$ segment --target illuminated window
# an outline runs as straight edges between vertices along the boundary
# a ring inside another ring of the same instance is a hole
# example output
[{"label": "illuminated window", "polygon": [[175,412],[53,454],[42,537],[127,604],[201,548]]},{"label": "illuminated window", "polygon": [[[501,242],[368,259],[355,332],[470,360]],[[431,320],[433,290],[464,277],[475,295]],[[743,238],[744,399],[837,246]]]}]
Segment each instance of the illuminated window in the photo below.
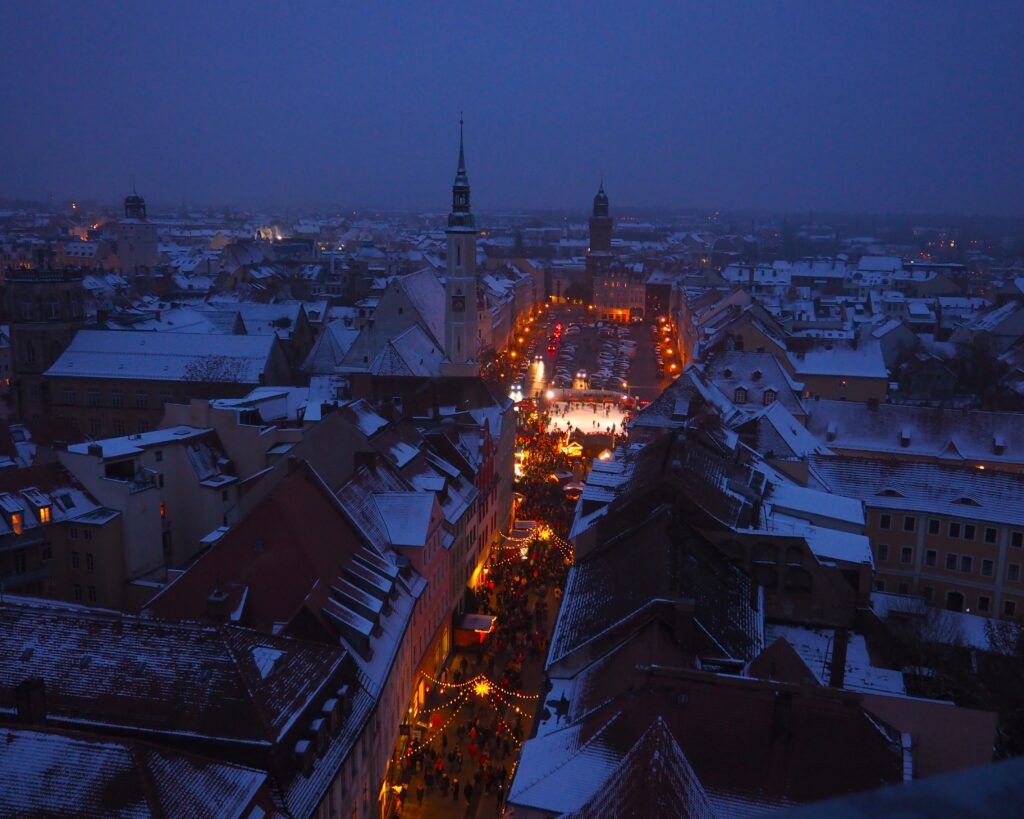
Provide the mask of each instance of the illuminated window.
[{"label": "illuminated window", "polygon": [[160,512],[160,517],[165,519],[166,515],[166,504],[163,502],[161,502],[159,510]]},{"label": "illuminated window", "polygon": [[51,522],[51,508],[48,506],[44,506],[39,508],[39,519],[41,523],[47,523]]},{"label": "illuminated window", "polygon": [[16,512],[11,514],[11,529],[15,535],[21,535],[23,531],[23,522],[22,513]]}]

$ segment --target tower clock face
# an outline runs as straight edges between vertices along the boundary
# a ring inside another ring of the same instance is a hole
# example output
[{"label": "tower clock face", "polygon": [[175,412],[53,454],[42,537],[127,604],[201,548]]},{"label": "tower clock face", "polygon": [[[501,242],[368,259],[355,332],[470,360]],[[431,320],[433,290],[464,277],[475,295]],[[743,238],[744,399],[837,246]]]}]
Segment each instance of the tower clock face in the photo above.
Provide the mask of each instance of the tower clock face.
[{"label": "tower clock face", "polygon": [[456,295],[452,297],[452,308],[453,312],[465,312],[465,297]]}]

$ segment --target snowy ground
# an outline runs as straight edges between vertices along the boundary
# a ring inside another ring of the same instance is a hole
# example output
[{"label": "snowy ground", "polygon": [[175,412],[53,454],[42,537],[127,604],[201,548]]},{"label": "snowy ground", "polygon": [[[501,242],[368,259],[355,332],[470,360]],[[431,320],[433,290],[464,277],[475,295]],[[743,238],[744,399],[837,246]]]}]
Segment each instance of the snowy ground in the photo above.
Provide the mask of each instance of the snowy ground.
[{"label": "snowy ground", "polygon": [[551,413],[547,431],[565,432],[571,429],[579,429],[586,433],[608,432],[614,424],[614,432],[621,432],[625,409],[618,405],[604,405],[582,404],[575,402],[556,402],[551,405]]}]

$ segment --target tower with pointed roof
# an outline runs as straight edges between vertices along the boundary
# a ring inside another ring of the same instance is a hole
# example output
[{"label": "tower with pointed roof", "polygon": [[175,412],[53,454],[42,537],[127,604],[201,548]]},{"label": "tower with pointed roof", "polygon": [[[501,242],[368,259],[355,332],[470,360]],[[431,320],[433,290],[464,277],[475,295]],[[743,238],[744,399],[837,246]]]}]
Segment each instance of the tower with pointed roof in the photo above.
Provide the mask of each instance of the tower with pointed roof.
[{"label": "tower with pointed roof", "polygon": [[590,243],[589,252],[594,253],[611,253],[612,220],[609,214],[609,201],[604,189],[602,178],[598,193],[594,196],[592,214],[589,221],[590,237]]},{"label": "tower with pointed roof", "polygon": [[470,188],[465,162],[463,132],[463,122],[460,117],[460,141],[458,165],[452,189],[452,207],[448,219],[445,324],[445,352],[447,360],[446,374],[471,376],[479,373],[479,340],[476,269],[476,241],[478,233],[470,206]]}]

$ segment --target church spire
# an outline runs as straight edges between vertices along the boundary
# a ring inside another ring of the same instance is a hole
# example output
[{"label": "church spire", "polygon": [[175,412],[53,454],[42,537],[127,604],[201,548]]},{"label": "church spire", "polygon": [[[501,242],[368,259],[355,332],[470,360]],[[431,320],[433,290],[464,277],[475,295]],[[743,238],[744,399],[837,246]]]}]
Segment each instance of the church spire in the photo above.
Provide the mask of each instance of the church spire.
[{"label": "church spire", "polygon": [[452,208],[448,221],[449,229],[475,230],[475,220],[470,210],[470,187],[465,165],[464,144],[464,122],[460,113],[460,137],[458,165],[452,189]]}]

